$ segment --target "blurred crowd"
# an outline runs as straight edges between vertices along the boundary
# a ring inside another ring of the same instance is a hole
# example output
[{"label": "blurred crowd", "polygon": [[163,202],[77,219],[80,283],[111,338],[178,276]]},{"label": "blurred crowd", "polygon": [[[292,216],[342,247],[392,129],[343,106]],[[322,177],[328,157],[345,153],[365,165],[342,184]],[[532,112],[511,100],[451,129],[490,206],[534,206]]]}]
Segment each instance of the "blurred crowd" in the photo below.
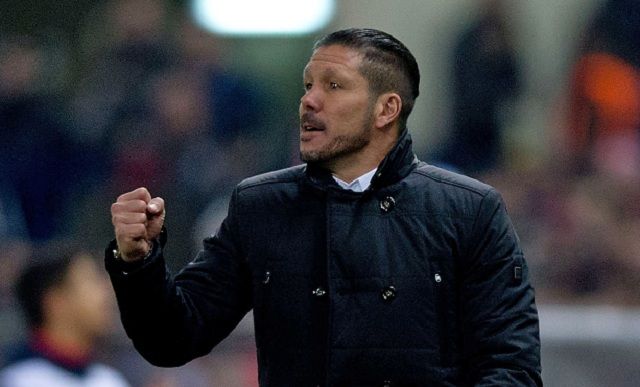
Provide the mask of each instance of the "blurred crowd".
[{"label": "blurred crowd", "polygon": [[503,195],[524,246],[540,303],[571,303],[640,306],[640,238],[640,2],[636,0],[608,0],[602,2],[576,44],[575,57],[567,75],[567,87],[560,100],[551,103],[562,107],[548,110],[556,121],[551,129],[539,128],[539,136],[547,136],[544,149],[534,162],[523,162],[519,149],[509,149],[505,144],[508,116],[517,102],[524,78],[518,65],[518,57],[504,12],[506,2],[502,0],[486,0],[483,16],[462,35],[454,50],[453,103],[454,117],[448,142],[433,160],[480,178],[498,188]]},{"label": "blurred crowd", "polygon": [[[290,138],[276,138],[269,116],[275,98],[250,74],[237,73],[221,60],[224,55],[216,38],[194,25],[187,16],[158,0],[113,0],[100,5],[91,15],[72,61],[62,44],[22,35],[0,37],[0,242],[0,349],[25,333],[13,294],[13,283],[33,252],[71,238],[82,242],[85,248],[97,254],[111,237],[109,206],[119,194],[142,185],[169,203],[167,225],[171,235],[171,267],[178,268],[191,258],[198,246],[194,241],[214,231],[226,208],[226,199],[234,185],[244,177],[297,162],[291,151],[297,131],[292,127]],[[446,141],[418,155],[425,160],[481,179],[500,189],[524,246],[540,303],[571,303],[640,305],[640,140],[640,2],[636,0],[603,0],[575,46],[565,94],[553,103],[561,108],[551,129],[540,127],[540,136],[547,136],[544,155],[533,162],[521,162],[518,150],[505,144],[506,123],[527,86],[517,50],[501,0],[485,0],[482,16],[462,32],[451,52],[452,117]],[[178,380],[181,374],[139,373],[148,386],[204,385],[214,368],[205,360],[187,382]],[[216,362],[222,370],[231,361],[243,371],[248,385],[256,385],[252,346],[245,341],[231,343],[243,350]],[[120,365],[141,361],[118,346],[124,342],[121,332],[112,342],[111,354],[118,353]],[[283,119],[281,125],[291,125],[291,119]]]},{"label": "blurred crowd", "polygon": [[[3,140],[0,145],[0,236],[3,240],[26,241],[37,244],[81,234],[91,247],[104,243],[105,233],[100,232],[106,209],[119,193],[141,186],[167,198],[173,204],[172,213],[177,223],[196,218],[199,211],[213,198],[227,195],[240,178],[283,165],[283,158],[264,143],[278,141],[265,138],[264,103],[268,96],[248,74],[238,74],[220,64],[216,39],[194,25],[186,15],[168,14],[167,6],[159,0],[111,1],[102,5],[97,19],[87,23],[91,28],[74,66],[80,69],[71,69],[63,53],[36,39],[24,36],[6,36],[0,43],[0,128]],[[176,240],[185,239],[192,230],[188,227],[175,227]],[[188,255],[188,249],[182,246],[176,255]]]}]

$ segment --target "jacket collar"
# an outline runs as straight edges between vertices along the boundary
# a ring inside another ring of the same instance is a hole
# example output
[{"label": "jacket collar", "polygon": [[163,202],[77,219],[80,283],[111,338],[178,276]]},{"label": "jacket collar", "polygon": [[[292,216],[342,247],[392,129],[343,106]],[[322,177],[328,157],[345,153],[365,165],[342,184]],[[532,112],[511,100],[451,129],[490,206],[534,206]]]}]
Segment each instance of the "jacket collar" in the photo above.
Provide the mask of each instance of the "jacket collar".
[{"label": "jacket collar", "polygon": [[418,162],[417,158],[414,154],[412,148],[412,139],[406,128],[400,135],[396,144],[383,160],[379,166],[376,174],[372,180],[371,186],[375,188],[379,188],[393,184],[399,181],[408,175],[415,167]]},{"label": "jacket collar", "polygon": [[[412,139],[406,128],[400,135],[396,143],[379,165],[377,171],[372,180],[369,190],[374,189],[378,189],[396,183],[408,175],[418,162],[417,158],[414,154],[412,148]],[[314,163],[308,163],[305,169],[306,175],[313,186],[325,191],[328,187],[338,187],[329,171]]]}]

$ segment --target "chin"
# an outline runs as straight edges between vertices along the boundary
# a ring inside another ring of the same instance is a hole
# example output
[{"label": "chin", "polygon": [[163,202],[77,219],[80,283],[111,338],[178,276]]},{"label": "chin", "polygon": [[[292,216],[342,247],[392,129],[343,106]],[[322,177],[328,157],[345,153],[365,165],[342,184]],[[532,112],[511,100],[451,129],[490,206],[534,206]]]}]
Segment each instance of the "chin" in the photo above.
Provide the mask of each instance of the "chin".
[{"label": "chin", "polygon": [[300,158],[303,162],[307,163],[312,162],[316,162],[317,160],[317,159],[314,154],[310,154],[307,152],[300,152]]},{"label": "chin", "polygon": [[311,151],[307,150],[305,151],[301,150],[300,153],[300,159],[304,162],[320,162],[325,161],[323,155],[318,151]]},{"label": "chin", "polygon": [[301,144],[300,149],[300,158],[304,161],[314,161],[320,156],[321,152],[321,150],[319,149]]}]

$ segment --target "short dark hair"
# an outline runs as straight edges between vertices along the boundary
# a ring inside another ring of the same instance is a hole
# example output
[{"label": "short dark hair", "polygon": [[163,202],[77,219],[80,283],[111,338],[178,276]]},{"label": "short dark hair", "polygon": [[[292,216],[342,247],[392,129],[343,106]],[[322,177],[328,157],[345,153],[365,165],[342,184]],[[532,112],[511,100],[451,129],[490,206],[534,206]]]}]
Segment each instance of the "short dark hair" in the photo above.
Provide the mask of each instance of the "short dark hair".
[{"label": "short dark hair", "polygon": [[393,91],[400,95],[402,102],[402,108],[399,119],[401,129],[405,129],[407,119],[413,108],[415,100],[419,94],[419,87],[420,77],[418,65],[415,58],[405,45],[393,36],[385,32],[373,29],[363,28],[350,28],[331,33],[319,39],[314,45],[313,49],[331,45],[340,45],[361,51],[363,55],[362,65],[360,69],[361,74],[368,80],[372,93],[376,96],[386,92]]},{"label": "short dark hair", "polygon": [[44,299],[48,292],[52,289],[63,284],[72,265],[83,253],[80,251],[67,246],[58,246],[53,250],[35,253],[31,259],[29,264],[25,267],[18,278],[15,288],[17,298],[28,324],[32,328],[40,328],[45,321],[43,306]]}]

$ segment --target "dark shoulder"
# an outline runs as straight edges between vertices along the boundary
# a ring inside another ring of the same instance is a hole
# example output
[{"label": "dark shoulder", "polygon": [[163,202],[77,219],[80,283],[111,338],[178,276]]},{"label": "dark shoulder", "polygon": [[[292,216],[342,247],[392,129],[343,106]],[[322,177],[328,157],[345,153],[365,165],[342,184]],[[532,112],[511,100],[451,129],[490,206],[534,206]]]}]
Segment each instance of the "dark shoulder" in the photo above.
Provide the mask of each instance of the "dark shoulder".
[{"label": "dark shoulder", "polygon": [[502,205],[502,199],[499,193],[491,186],[473,178],[421,162],[411,174],[413,191],[416,197],[421,198],[420,206],[424,206],[429,212],[472,221],[476,219],[482,208],[494,209]]},{"label": "dark shoulder", "polygon": [[471,177],[457,173],[422,162],[421,162],[413,172],[427,179],[431,187],[438,187],[444,190],[456,192],[457,190],[461,193],[465,192],[483,197],[490,193],[495,192],[495,189],[489,185]]},{"label": "dark shoulder", "polygon": [[304,176],[306,164],[296,166],[274,171],[269,172],[247,178],[242,181],[237,187],[238,192],[255,189],[264,188],[271,186],[297,182]]},{"label": "dark shoulder", "polygon": [[305,166],[302,165],[266,173],[244,179],[236,188],[233,200],[236,209],[241,212],[248,212],[262,211],[272,209],[276,206],[282,207],[283,204],[293,202],[300,197],[300,182],[305,175]]}]

